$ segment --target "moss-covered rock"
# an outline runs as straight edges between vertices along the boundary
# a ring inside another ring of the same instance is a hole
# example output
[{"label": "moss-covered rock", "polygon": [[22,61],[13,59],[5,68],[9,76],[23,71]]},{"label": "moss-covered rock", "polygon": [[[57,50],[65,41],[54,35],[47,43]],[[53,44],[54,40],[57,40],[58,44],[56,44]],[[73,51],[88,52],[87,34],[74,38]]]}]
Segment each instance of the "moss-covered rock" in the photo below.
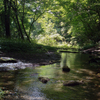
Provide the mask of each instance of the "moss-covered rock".
[{"label": "moss-covered rock", "polygon": [[40,77],[38,78],[40,82],[41,81],[43,83],[47,83],[50,79],[46,77]]},{"label": "moss-covered rock", "polygon": [[0,57],[0,63],[17,63],[17,60],[13,58],[7,57]]}]

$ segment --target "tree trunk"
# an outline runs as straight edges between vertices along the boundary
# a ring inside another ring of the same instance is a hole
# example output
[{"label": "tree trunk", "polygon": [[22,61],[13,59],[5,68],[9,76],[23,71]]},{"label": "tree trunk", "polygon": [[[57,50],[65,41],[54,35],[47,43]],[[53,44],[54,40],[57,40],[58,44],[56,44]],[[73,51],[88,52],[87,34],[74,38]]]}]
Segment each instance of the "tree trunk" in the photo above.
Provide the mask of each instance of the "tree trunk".
[{"label": "tree trunk", "polygon": [[10,30],[10,5],[7,3],[9,3],[8,0],[4,0],[4,5],[5,17],[5,24],[4,22],[5,25],[6,37],[9,38],[11,37]]},{"label": "tree trunk", "polygon": [[24,14],[25,4],[25,0],[23,0],[22,4],[23,2],[22,6],[23,4],[23,15],[21,20],[23,29],[26,36],[27,36],[27,40],[30,42],[31,42],[30,39],[30,38],[25,29],[24,24]]},{"label": "tree trunk", "polygon": [[18,1],[13,1],[11,0],[10,3],[13,10],[15,14],[16,21],[18,28],[18,30],[20,34],[18,34],[22,37],[20,38],[24,40],[24,38],[23,34],[19,20],[18,16],[17,3],[16,2]]},{"label": "tree trunk", "polygon": [[16,19],[18,26],[21,37],[21,39],[25,40],[24,39],[24,38],[21,27],[19,21],[17,14],[16,15]]}]

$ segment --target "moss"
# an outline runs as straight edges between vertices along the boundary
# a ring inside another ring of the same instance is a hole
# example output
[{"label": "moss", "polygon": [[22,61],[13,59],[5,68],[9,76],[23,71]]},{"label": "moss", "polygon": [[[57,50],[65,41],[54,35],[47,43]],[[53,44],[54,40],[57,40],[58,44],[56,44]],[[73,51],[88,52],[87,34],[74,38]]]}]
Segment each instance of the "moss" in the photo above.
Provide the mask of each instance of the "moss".
[{"label": "moss", "polygon": [[16,63],[18,61],[16,59],[7,57],[0,57],[0,63]]}]

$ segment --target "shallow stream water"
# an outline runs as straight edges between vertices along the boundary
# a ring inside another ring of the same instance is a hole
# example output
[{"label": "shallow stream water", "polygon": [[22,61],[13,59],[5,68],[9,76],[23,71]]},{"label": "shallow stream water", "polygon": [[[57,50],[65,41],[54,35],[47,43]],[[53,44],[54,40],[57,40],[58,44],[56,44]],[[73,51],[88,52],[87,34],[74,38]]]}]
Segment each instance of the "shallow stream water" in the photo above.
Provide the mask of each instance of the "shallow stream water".
[{"label": "shallow stream water", "polygon": [[[4,91],[5,89],[6,94],[2,100],[100,100],[100,77],[99,79],[96,75],[96,68],[92,67],[91,66],[89,62],[89,55],[85,54],[77,53],[62,53],[61,56],[62,56],[61,63],[57,63],[49,65],[36,67],[34,68],[30,68],[22,69],[15,71],[4,72],[0,72],[0,88],[1,86]],[[74,86],[63,86],[63,82],[69,80],[83,80],[84,82],[85,83],[80,85]],[[63,63],[62,63],[64,58],[62,57],[66,57],[66,62],[64,62],[71,70],[71,71],[67,73],[63,72],[61,67]],[[38,77],[42,77],[47,77],[51,80],[46,84],[45,84],[39,81],[38,78]]]}]

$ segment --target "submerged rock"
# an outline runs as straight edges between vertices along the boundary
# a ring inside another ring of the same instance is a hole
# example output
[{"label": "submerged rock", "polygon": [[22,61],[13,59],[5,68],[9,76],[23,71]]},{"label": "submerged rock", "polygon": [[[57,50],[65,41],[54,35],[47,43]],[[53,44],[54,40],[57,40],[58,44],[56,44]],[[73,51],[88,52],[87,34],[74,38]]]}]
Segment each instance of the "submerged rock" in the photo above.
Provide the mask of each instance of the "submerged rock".
[{"label": "submerged rock", "polygon": [[0,63],[17,63],[17,60],[13,58],[7,57],[0,57]]},{"label": "submerged rock", "polygon": [[69,72],[70,70],[70,68],[68,67],[63,67],[62,70],[64,72]]},{"label": "submerged rock", "polygon": [[72,80],[68,81],[66,81],[62,84],[65,86],[74,86],[79,85],[85,83],[81,80],[82,81],[76,80],[78,81]]},{"label": "submerged rock", "polygon": [[40,82],[41,81],[43,83],[47,83],[50,79],[46,77],[40,77],[38,78]]}]

